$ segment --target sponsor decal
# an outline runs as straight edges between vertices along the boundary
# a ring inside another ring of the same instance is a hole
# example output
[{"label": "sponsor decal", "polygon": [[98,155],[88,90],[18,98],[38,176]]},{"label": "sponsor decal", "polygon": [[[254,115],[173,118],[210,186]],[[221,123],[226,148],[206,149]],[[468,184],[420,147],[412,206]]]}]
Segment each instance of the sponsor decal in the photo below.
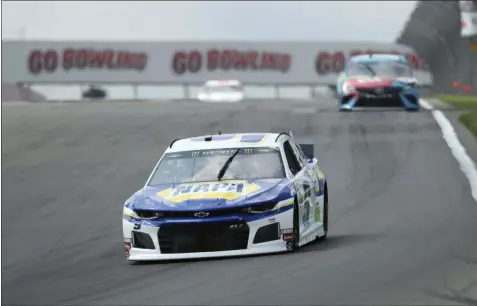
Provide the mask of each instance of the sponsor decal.
[{"label": "sponsor decal", "polygon": [[289,234],[284,234],[282,235],[282,239],[285,241],[289,241],[293,240],[293,234],[291,233],[287,233]]},{"label": "sponsor decal", "polygon": [[276,222],[276,218],[270,218],[268,219],[270,223],[272,223]]},{"label": "sponsor decal", "polygon": [[271,51],[228,49],[210,49],[204,52],[196,50],[188,51],[179,51],[174,53],[172,59],[172,69],[175,74],[182,75],[186,73],[197,73],[205,69],[210,72],[227,71],[267,71],[279,71],[285,73],[290,69],[292,59],[291,54]]},{"label": "sponsor decal", "polygon": [[287,228],[289,229],[282,229],[281,232],[283,234],[288,234],[293,233],[293,229],[291,228]]},{"label": "sponsor decal", "polygon": [[[238,148],[231,149],[210,149],[212,150],[188,151],[182,152],[175,154],[167,154],[164,158],[165,160],[179,158],[194,158],[214,156],[228,156],[232,155],[236,152]],[[271,148],[244,148],[239,151],[238,155],[255,154],[266,154],[271,152],[275,152],[275,150]]]},{"label": "sponsor decal", "polygon": [[462,37],[471,38],[477,37],[477,7],[472,11],[461,11],[461,35]]},{"label": "sponsor decal", "polygon": [[208,216],[210,214],[207,212],[197,212],[199,213],[195,213],[194,216],[197,217],[201,218],[204,217]]},{"label": "sponsor decal", "polygon": [[343,71],[346,63],[350,57],[358,55],[367,54],[376,54],[383,53],[400,55],[404,55],[407,59],[410,65],[413,69],[420,70],[425,70],[427,69],[426,65],[420,57],[415,54],[408,53],[404,54],[396,51],[384,51],[362,50],[352,50],[349,54],[345,54],[348,52],[340,51],[333,52],[327,51],[322,51],[318,53],[315,58],[315,70],[318,75],[325,75],[333,73],[337,74]]},{"label": "sponsor decal", "polygon": [[67,48],[62,50],[49,49],[45,50],[32,50],[28,56],[27,61],[27,66],[30,73],[36,75],[42,73],[52,73],[60,69],[67,71],[74,70],[86,71],[87,70],[99,70],[103,69],[112,70],[137,70],[141,71],[146,68],[148,61],[148,55],[144,52],[135,52],[124,50],[100,50],[89,48],[81,48],[79,49]]},{"label": "sponsor decal", "polygon": [[179,203],[188,200],[211,199],[218,199],[233,200],[262,189],[259,185],[240,180],[235,181],[225,181],[206,183],[199,183],[181,184],[173,188],[169,188],[163,191],[156,193],[156,195],[165,199],[173,203]]},{"label": "sponsor decal", "polygon": [[134,227],[133,229],[138,230],[141,228],[141,223],[136,223],[135,222]]},{"label": "sponsor decal", "polygon": [[[315,221],[317,222],[321,222],[321,211],[319,206],[318,206],[315,209]],[[318,205],[319,205],[319,203],[317,203]]]}]

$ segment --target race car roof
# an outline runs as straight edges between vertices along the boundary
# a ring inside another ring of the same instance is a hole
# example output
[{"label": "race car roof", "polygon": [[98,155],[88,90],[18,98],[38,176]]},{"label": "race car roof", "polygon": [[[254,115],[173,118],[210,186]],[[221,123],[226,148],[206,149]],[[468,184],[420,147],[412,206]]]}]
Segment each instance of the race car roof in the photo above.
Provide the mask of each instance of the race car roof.
[{"label": "race car roof", "polygon": [[280,134],[276,133],[245,133],[241,134],[235,134],[207,135],[177,140],[172,145],[167,148],[166,153],[208,149],[217,149],[249,147],[259,146],[268,147],[277,147],[276,137]]}]

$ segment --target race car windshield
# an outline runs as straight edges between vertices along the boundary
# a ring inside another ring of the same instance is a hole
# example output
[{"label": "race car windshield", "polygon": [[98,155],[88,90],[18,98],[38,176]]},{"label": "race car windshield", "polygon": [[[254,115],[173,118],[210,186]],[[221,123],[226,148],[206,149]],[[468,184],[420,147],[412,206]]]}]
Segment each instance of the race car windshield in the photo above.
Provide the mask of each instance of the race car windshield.
[{"label": "race car windshield", "polygon": [[[148,185],[152,186],[162,184],[173,184],[212,181],[216,181],[219,172],[230,156],[237,152],[238,147],[228,149],[212,149],[206,150],[169,153],[164,156],[153,175]],[[230,164],[227,170],[221,180],[235,180],[281,178],[285,178],[285,173],[279,149],[265,148],[241,148]]]},{"label": "race car windshield", "polygon": [[412,77],[413,75],[411,68],[407,65],[403,63],[399,62],[391,61],[370,61],[368,62],[351,63],[347,71],[347,75],[352,76],[365,75],[372,76],[395,77]]}]

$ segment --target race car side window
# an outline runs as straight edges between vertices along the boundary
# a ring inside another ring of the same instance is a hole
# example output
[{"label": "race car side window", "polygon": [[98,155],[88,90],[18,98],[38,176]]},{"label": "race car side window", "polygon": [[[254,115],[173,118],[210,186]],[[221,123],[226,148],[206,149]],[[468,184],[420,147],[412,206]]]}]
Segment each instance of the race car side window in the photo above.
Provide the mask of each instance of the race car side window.
[{"label": "race car side window", "polygon": [[294,150],[295,154],[298,158],[299,161],[303,168],[308,162],[308,160],[303,152],[301,148],[298,144],[294,143],[292,143],[292,146]]},{"label": "race car side window", "polygon": [[293,149],[290,144],[290,141],[286,141],[285,143],[284,141],[284,150],[289,168],[293,175],[296,175],[302,168],[295,154]]}]

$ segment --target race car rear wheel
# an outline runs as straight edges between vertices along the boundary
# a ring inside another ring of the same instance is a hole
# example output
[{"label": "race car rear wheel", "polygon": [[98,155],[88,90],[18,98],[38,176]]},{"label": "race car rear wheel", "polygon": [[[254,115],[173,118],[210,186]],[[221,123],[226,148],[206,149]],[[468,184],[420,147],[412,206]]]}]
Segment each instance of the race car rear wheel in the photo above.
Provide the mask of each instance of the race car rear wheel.
[{"label": "race car rear wheel", "polygon": [[320,237],[316,240],[321,241],[322,241],[326,239],[327,238],[329,221],[328,216],[328,194],[327,185],[325,182],[324,191],[324,199],[323,218],[323,225],[324,235]]},{"label": "race car rear wheel", "polygon": [[292,250],[297,250],[299,247],[300,236],[299,211],[297,198],[296,195],[294,200],[293,217],[293,240],[291,241],[292,245],[292,247],[291,245]]}]

